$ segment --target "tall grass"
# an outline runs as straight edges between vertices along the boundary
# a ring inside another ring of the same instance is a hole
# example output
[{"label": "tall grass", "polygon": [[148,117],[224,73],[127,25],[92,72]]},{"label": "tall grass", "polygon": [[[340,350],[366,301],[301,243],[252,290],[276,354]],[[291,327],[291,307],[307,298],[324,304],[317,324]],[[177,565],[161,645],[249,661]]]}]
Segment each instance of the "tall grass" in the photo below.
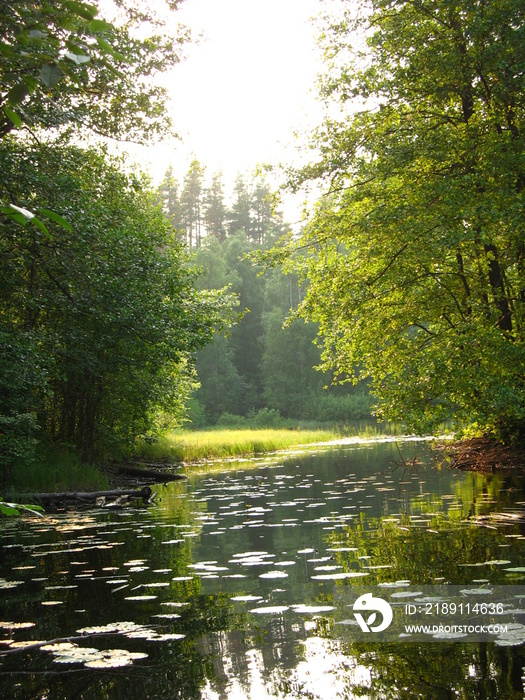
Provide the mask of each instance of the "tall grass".
[{"label": "tall grass", "polygon": [[8,486],[9,492],[19,494],[26,492],[33,493],[75,491],[105,490],[109,488],[108,478],[96,466],[82,463],[77,456],[66,450],[55,449],[42,449],[32,463],[22,463],[15,465],[10,475]]},{"label": "tall grass", "polygon": [[173,432],[151,444],[140,444],[140,456],[146,459],[180,462],[189,462],[207,459],[216,459],[278,451],[300,445],[333,440],[341,436],[333,431],[325,430],[250,429],[219,429],[215,430],[197,431],[182,430]]}]

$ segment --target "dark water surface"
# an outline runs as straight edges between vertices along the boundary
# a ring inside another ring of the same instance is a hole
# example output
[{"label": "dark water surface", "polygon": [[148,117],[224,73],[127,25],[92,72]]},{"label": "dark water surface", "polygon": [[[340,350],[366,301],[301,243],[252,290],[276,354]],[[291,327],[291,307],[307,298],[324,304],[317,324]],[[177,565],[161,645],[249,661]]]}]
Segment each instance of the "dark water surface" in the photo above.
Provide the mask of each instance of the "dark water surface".
[{"label": "dark water surface", "polygon": [[264,698],[524,698],[525,635],[503,643],[357,643],[339,632],[333,616],[334,594],[342,586],[386,584],[525,584],[525,493],[522,479],[461,473],[433,466],[425,442],[407,440],[333,446],[273,457],[196,475],[159,490],[159,506],[115,511],[99,510],[78,514],[0,522],[0,651],[0,697],[21,699],[182,698],[257,700]]}]

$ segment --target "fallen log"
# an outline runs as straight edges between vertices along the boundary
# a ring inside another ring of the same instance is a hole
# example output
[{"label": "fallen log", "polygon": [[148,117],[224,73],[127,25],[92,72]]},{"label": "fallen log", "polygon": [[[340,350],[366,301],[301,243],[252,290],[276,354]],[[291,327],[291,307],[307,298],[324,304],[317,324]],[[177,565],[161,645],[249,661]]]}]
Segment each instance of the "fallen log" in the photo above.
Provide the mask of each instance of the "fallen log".
[{"label": "fallen log", "polygon": [[33,502],[42,503],[72,501],[95,501],[99,498],[118,498],[126,495],[130,499],[137,499],[141,498],[145,501],[149,501],[152,495],[152,490],[149,486],[145,486],[138,490],[129,490],[124,489],[86,492],[65,492],[43,493],[25,494],[18,496],[25,502]]},{"label": "fallen log", "polygon": [[176,474],[158,469],[149,469],[128,465],[119,465],[117,468],[117,473],[123,475],[138,477],[164,483],[170,481],[182,480],[186,477],[181,474]]}]

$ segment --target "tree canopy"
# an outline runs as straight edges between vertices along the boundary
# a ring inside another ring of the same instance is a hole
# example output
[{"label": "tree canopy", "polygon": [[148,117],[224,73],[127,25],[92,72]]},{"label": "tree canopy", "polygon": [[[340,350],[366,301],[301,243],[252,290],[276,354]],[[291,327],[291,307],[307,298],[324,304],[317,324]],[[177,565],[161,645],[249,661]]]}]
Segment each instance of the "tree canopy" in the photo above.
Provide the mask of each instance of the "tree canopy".
[{"label": "tree canopy", "polygon": [[[0,3],[0,135],[4,136],[16,127],[73,128],[88,129],[100,135],[146,142],[153,136],[165,134],[172,127],[166,108],[167,91],[152,80],[156,73],[167,70],[180,60],[183,42],[188,38],[185,30],[168,31],[162,12],[163,5],[168,9],[176,9],[182,0],[167,0],[155,5],[157,12],[135,0],[115,0],[106,4],[81,0],[58,0],[38,2],[22,0],[14,3]],[[106,17],[98,9],[103,6]]]},{"label": "tree canopy", "polygon": [[0,166],[10,190],[24,206],[30,207],[35,198],[46,201],[69,222],[67,228],[50,220],[46,234],[37,228],[20,226],[8,219],[0,229],[0,329],[6,350],[1,357],[1,373],[11,387],[3,408],[8,421],[28,422],[31,417],[50,437],[76,445],[87,458],[97,445],[129,443],[152,430],[160,411],[179,418],[193,380],[192,372],[193,354],[212,338],[213,329],[226,321],[230,301],[222,292],[197,292],[188,253],[173,234],[170,224],[156,204],[156,197],[143,177],[125,174],[103,152],[72,147],[28,147],[4,138],[0,152]]},{"label": "tree canopy", "polygon": [[4,487],[15,463],[32,459],[38,444],[61,443],[77,451],[84,459],[132,445],[138,436],[150,436],[164,420],[180,421],[188,395],[195,382],[194,356],[231,317],[232,298],[223,290],[198,291],[189,251],[172,230],[179,200],[164,214],[147,178],[137,172],[124,172],[121,162],[110,158],[105,149],[80,148],[78,136],[90,132],[112,138],[145,141],[170,130],[165,92],[153,79],[157,71],[165,71],[179,61],[185,30],[168,31],[163,9],[176,9],[180,0],[168,0],[148,8],[136,0],[114,0],[108,3],[73,0],[0,3],[0,384],[0,467],[4,467]]},{"label": "tree canopy", "polygon": [[312,140],[319,158],[292,177],[294,187],[320,177],[326,189],[302,238],[288,247],[298,252],[288,263],[311,281],[299,313],[319,323],[325,367],[336,367],[341,380],[371,377],[380,415],[419,430],[434,429],[451,416],[508,439],[525,437],[525,360],[524,107],[525,9],[519,0],[375,0],[364,4],[344,3],[337,21],[327,22],[324,33],[325,53],[329,68],[322,87],[323,98],[340,108],[344,116],[327,118]]}]

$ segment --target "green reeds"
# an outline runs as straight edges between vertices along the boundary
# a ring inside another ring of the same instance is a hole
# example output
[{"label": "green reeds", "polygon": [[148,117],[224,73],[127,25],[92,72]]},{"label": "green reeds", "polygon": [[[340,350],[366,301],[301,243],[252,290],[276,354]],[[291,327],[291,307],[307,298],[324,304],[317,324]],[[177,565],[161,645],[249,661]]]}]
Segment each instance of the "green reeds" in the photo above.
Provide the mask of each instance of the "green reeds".
[{"label": "green reeds", "polygon": [[141,443],[139,450],[142,457],[152,460],[167,460],[177,462],[190,462],[207,459],[217,459],[273,452],[297,446],[334,440],[341,436],[332,431],[326,430],[295,430],[271,429],[224,429],[201,431],[182,430],[173,432],[151,444]]}]

